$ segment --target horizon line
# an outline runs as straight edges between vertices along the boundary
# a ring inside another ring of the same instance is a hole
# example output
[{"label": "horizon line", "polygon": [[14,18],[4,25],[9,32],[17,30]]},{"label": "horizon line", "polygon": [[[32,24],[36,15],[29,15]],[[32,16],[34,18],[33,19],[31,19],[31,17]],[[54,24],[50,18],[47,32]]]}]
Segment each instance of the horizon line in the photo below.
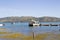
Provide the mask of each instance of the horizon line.
[{"label": "horizon line", "polygon": [[42,17],[53,17],[60,18],[60,17],[52,16],[6,16],[4,17],[0,17],[0,18],[11,17],[37,17],[35,18]]}]

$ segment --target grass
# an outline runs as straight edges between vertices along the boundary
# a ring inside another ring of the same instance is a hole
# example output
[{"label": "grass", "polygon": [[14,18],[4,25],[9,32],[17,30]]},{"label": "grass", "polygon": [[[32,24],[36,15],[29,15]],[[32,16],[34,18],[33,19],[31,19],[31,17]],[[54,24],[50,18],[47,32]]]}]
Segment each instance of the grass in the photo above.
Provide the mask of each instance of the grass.
[{"label": "grass", "polygon": [[24,35],[20,34],[11,34],[4,36],[0,36],[0,38],[13,38],[22,37]]},{"label": "grass", "polygon": [[[27,39],[32,40],[33,40],[33,36],[27,36],[22,34],[16,33],[17,34],[13,34],[5,36],[0,36],[0,38],[10,38],[8,39],[12,38],[16,39],[14,38],[20,39],[21,38],[23,40],[29,40]],[[41,34],[40,36],[40,34],[36,36],[35,35],[34,40],[38,40],[36,39],[40,40],[38,39],[42,40],[48,35],[46,34]]]},{"label": "grass", "polygon": [[10,32],[0,32],[0,34],[10,34]]},{"label": "grass", "polygon": [[[24,40],[33,40],[33,36],[32,35],[30,36],[25,35],[18,33],[13,33],[15,34],[11,34],[4,36],[0,36],[0,38],[2,38],[14,40],[21,40],[19,39]],[[51,37],[49,39],[52,40],[56,40],[54,39],[59,40],[60,40],[60,34],[53,34],[51,33],[47,34],[49,33],[46,33],[42,34],[36,34],[38,35],[34,36],[34,40],[46,40],[47,39],[48,40],[48,36],[49,37]],[[7,33],[3,32],[4,33],[6,34]]]},{"label": "grass", "polygon": [[36,35],[34,40],[43,40],[49,35],[45,34],[40,34]]},{"label": "grass", "polygon": [[60,40],[60,34],[58,34],[57,33],[56,38]]}]

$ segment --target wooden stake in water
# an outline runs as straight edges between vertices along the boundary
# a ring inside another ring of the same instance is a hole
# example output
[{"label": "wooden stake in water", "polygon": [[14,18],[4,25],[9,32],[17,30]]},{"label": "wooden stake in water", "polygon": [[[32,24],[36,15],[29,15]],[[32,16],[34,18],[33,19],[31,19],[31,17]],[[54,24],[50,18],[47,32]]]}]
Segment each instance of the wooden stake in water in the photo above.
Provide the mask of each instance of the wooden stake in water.
[{"label": "wooden stake in water", "polygon": [[34,34],[33,27],[29,28],[31,29],[31,32],[33,40],[34,40]]},{"label": "wooden stake in water", "polygon": [[33,40],[34,40],[34,31],[32,29],[32,34]]}]

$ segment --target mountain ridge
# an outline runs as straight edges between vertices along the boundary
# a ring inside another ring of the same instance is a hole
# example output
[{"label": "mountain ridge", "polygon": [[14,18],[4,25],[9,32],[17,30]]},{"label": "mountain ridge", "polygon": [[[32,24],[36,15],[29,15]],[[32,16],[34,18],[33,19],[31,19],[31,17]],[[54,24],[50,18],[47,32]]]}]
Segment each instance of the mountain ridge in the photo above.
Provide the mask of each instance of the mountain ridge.
[{"label": "mountain ridge", "polygon": [[12,16],[14,17],[8,17],[0,18],[0,22],[30,22],[32,19],[35,20],[42,22],[60,22],[60,18],[56,17],[52,17],[48,16],[39,17],[27,16],[22,16],[20,17],[16,16]]}]

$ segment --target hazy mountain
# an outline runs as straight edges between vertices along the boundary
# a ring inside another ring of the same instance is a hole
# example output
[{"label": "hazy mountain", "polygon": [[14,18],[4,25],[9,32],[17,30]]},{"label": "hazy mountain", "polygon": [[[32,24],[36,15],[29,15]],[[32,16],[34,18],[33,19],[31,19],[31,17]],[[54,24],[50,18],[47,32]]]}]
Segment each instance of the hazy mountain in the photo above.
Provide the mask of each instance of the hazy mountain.
[{"label": "hazy mountain", "polygon": [[60,18],[54,17],[39,17],[38,20],[44,22],[57,22],[58,21],[59,23],[60,19]]},{"label": "hazy mountain", "polygon": [[8,17],[0,18],[0,22],[30,22],[33,18],[33,20],[37,20],[41,22],[58,22],[56,21],[60,22],[60,18],[54,17],[46,17],[48,16],[42,17],[38,17],[38,18],[30,16],[24,16],[20,17]]}]

